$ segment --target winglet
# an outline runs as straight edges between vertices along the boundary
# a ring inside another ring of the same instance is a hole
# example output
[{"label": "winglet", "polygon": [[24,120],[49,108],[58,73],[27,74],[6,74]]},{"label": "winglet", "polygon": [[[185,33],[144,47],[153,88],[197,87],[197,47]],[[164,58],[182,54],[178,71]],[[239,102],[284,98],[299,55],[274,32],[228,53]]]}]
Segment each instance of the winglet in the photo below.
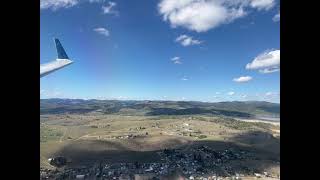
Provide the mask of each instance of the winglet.
[{"label": "winglet", "polygon": [[55,43],[58,56],[58,59],[69,59],[69,58],[66,53],[64,49],[59,40],[60,39],[54,38]]}]

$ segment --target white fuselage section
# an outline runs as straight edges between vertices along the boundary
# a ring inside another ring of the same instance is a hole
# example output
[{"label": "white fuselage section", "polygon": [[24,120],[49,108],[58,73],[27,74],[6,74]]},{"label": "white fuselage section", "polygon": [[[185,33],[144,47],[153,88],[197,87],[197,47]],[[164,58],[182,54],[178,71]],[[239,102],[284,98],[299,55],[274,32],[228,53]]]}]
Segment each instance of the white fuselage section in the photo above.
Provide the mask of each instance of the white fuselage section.
[{"label": "white fuselage section", "polygon": [[49,74],[52,72],[53,72],[64,67],[73,63],[74,62],[68,59],[55,59],[57,60],[44,64],[40,65],[40,78]]}]

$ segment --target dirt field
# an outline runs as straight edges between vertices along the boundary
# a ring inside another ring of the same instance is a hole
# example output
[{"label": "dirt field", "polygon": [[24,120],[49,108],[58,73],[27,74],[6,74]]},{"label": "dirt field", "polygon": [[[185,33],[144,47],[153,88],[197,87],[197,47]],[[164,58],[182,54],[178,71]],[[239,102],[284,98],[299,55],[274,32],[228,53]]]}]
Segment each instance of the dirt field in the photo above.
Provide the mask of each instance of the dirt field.
[{"label": "dirt field", "polygon": [[255,157],[247,160],[227,162],[234,168],[246,166],[259,172],[267,172],[275,176],[279,176],[280,172],[280,126],[261,122],[241,122],[234,120],[222,119],[218,117],[194,116],[152,116],[154,117],[141,116],[105,115],[99,114],[89,114],[85,115],[51,115],[41,116],[41,144],[40,166],[46,168],[55,168],[48,163],[47,159],[56,156],[63,156],[69,159],[68,167],[73,167],[90,166],[102,160],[111,163],[136,162],[159,162],[163,161],[157,153],[166,148],[179,148],[185,151],[197,147],[205,145],[216,150],[235,149],[248,151]]}]

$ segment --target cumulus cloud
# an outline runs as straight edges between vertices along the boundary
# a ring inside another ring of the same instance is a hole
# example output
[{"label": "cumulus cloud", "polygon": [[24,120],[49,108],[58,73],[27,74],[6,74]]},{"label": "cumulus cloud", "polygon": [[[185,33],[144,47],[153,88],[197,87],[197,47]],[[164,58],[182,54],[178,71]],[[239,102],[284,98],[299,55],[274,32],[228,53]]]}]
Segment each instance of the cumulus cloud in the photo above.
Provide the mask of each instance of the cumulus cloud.
[{"label": "cumulus cloud", "polygon": [[99,28],[95,28],[94,31],[98,33],[107,37],[110,35],[109,31],[106,29],[101,27]]},{"label": "cumulus cloud", "polygon": [[195,39],[193,37],[183,34],[185,35],[180,35],[180,36],[176,38],[175,42],[177,42],[181,44],[183,46],[197,45],[202,43],[202,41]]},{"label": "cumulus cloud", "polygon": [[117,4],[114,2],[110,2],[112,1],[108,2],[108,5],[104,6],[102,6],[103,13],[106,14],[113,14],[118,15],[118,11],[114,10],[114,8]]},{"label": "cumulus cloud", "polygon": [[249,62],[246,66],[246,69],[253,70],[259,70],[260,73],[269,73],[276,72],[280,70],[280,50],[269,50],[262,53],[255,58],[254,59],[250,64]]},{"label": "cumulus cloud", "polygon": [[253,79],[252,78],[251,76],[242,76],[238,78],[234,78],[233,81],[241,83],[243,82],[247,82]]},{"label": "cumulus cloud", "polygon": [[279,13],[275,15],[272,19],[275,23],[276,22],[280,21],[280,11]]},{"label": "cumulus cloud", "polygon": [[227,94],[231,96],[235,94],[235,92],[231,91],[227,93]]},{"label": "cumulus cloud", "polygon": [[223,24],[226,24],[231,22],[246,15],[247,13],[244,9],[248,7],[260,10],[267,10],[274,6],[274,0],[162,0],[158,5],[158,9],[159,13],[163,16],[163,20],[170,23],[173,28],[179,27],[183,27],[193,31],[200,32],[205,32],[209,30],[217,27]]},{"label": "cumulus cloud", "polygon": [[176,56],[176,57],[171,58],[171,62],[172,60],[174,64],[182,64],[181,59],[181,58]]}]

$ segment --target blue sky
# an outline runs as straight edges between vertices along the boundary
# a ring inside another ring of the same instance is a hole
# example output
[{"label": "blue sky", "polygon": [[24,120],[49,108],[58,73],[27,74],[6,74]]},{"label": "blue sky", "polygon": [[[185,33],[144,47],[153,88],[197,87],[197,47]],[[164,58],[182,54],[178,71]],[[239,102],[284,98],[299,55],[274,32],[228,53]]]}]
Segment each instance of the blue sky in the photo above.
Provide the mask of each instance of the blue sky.
[{"label": "blue sky", "polygon": [[53,36],[59,38],[69,56],[75,63],[40,79],[40,98],[47,98],[122,99],[149,100],[190,100],[214,102],[218,101],[249,100],[263,100],[273,102],[279,102],[280,94],[280,9],[279,1],[271,0],[186,0],[182,1],[162,0],[115,0],[111,1],[103,0],[41,0],[40,7],[40,63],[45,63],[53,60],[57,57],[53,41]]}]

